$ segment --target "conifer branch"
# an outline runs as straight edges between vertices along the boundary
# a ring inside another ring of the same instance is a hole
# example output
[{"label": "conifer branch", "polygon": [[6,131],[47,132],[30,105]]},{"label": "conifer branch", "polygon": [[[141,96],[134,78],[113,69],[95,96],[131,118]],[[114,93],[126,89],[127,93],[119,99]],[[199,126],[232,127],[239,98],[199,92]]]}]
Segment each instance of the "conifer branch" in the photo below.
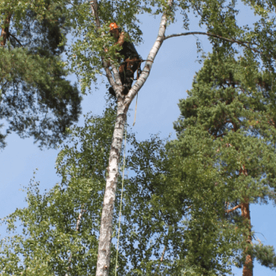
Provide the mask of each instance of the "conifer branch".
[{"label": "conifer branch", "polygon": [[6,39],[7,40],[10,33],[9,32],[10,21],[12,16],[12,13],[9,13],[5,19],[4,22],[4,26],[1,30],[0,41],[0,46],[4,47],[6,43]]},{"label": "conifer branch", "polygon": [[19,43],[22,48],[23,45],[21,43],[13,34],[9,33],[9,36],[12,36],[18,43],[18,45]]},{"label": "conifer branch", "polygon": [[227,210],[224,211],[227,213],[229,213],[234,211],[239,208],[241,208],[241,204],[240,204],[236,206],[231,209]]}]

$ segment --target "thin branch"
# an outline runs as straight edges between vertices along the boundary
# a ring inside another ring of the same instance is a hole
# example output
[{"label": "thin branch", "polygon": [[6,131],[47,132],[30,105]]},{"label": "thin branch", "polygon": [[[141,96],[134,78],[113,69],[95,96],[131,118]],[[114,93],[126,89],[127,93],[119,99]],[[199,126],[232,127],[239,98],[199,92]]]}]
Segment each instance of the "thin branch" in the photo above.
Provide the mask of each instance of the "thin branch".
[{"label": "thin branch", "polygon": [[246,42],[234,39],[228,38],[218,35],[206,32],[185,32],[187,33],[182,33],[169,35],[163,38],[165,39],[162,40],[165,40],[169,38],[182,36],[195,35],[204,35],[212,37],[215,37],[232,43],[236,43],[241,45],[249,49],[255,51],[253,52],[262,53],[256,49],[251,47],[245,44],[248,42]]},{"label": "thin branch", "polygon": [[[83,209],[83,205],[82,204],[82,208],[78,216],[77,222],[76,225],[76,232],[79,232],[80,228],[80,225],[83,214],[87,211]],[[68,271],[70,271],[70,266],[72,259],[72,253],[71,251],[70,256],[68,262]],[[68,276],[67,272],[65,275],[66,276]]]},{"label": "thin branch", "polygon": [[21,43],[13,34],[9,33],[9,36],[12,36],[20,45],[22,48],[22,44]]},{"label": "thin branch", "polygon": [[81,221],[83,214],[87,211],[83,209],[81,209],[81,210],[78,217],[76,225],[76,230],[78,233],[80,229],[79,229]]},{"label": "thin branch", "polygon": [[222,132],[224,133],[218,135],[214,135],[215,139],[216,139],[225,135],[226,135],[226,132]]},{"label": "thin branch", "polygon": [[227,213],[229,213],[234,211],[239,208],[241,208],[241,204],[238,205],[231,209],[227,210],[224,211]]},{"label": "thin branch", "polygon": [[91,1],[90,2],[91,10],[92,12],[92,16],[94,17],[96,24],[96,26],[99,30],[100,26],[100,21],[98,15],[98,4],[97,0],[93,0]]},{"label": "thin branch", "polygon": [[159,268],[158,269],[160,273],[160,268],[163,261],[166,249],[166,246],[165,246],[162,254],[160,259]]},{"label": "thin branch", "polygon": [[[95,20],[96,25],[97,29],[100,29],[100,22],[98,14],[98,4],[97,0],[94,0],[90,1],[90,4],[92,16]],[[107,78],[111,86],[115,86],[116,85],[111,72],[108,67],[108,63],[105,61],[103,57],[101,57],[102,61],[102,64],[106,73]]]},{"label": "thin branch", "polygon": [[[166,246],[165,246],[161,257],[160,260],[160,262],[163,262],[164,257],[166,249]],[[161,263],[160,264],[161,266]],[[160,269],[160,266],[159,267]]]},{"label": "thin branch", "polygon": [[[152,67],[152,63],[153,63],[158,52],[164,40],[167,23],[168,18],[166,12],[164,12],[161,19],[158,32],[158,35],[154,44],[150,51],[150,52],[146,60],[146,62],[141,74],[140,74],[139,78],[130,90],[126,97],[125,101],[125,105],[128,109],[128,107],[131,103],[133,99],[144,84],[148,77],[150,73]],[[167,6],[171,8],[173,4],[173,0],[167,0]]]}]

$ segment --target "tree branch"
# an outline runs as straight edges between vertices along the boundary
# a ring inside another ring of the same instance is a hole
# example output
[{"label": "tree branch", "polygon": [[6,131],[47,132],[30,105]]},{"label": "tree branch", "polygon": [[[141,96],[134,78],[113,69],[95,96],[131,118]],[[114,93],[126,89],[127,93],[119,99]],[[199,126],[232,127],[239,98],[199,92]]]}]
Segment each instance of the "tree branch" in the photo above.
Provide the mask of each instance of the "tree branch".
[{"label": "tree branch", "polygon": [[166,249],[166,247],[165,245],[161,258],[160,257],[160,262],[159,269],[160,267],[160,266],[163,261]]},{"label": "tree branch", "polygon": [[[226,132],[222,132],[224,133],[218,135],[214,135],[215,140],[216,139],[225,135],[226,135]],[[211,133],[211,135],[212,135],[212,134]]]},{"label": "tree branch", "polygon": [[229,213],[234,211],[239,208],[241,208],[241,204],[238,205],[231,209],[227,210],[225,210],[225,213]]},{"label": "tree branch", "polygon": [[91,1],[90,2],[91,9],[92,15],[92,17],[94,17],[97,29],[101,28],[100,27],[100,21],[98,15],[98,4],[97,0],[93,0]]},{"label": "tree branch", "polygon": [[12,15],[12,13],[9,13],[5,19],[4,22],[4,26],[1,30],[0,41],[0,46],[4,47],[6,43],[6,41],[8,38],[9,33],[10,35],[9,30],[10,22]]},{"label": "tree branch", "polygon": [[121,80],[120,77],[119,72],[116,67],[116,66],[113,65],[115,64],[111,64],[112,69],[115,80],[115,83],[116,81],[117,85],[121,85],[122,86]]},{"label": "tree branch", "polygon": [[[77,222],[76,225],[76,232],[79,232],[79,229],[81,221],[82,215],[87,211],[83,209],[83,205],[82,204],[82,208],[78,216]],[[70,270],[70,266],[72,259],[72,253],[71,251],[68,263],[68,273]],[[68,276],[67,272],[65,275],[66,276]]]},{"label": "tree branch", "polygon": [[21,43],[13,34],[9,33],[9,35],[13,37],[20,45],[22,48],[22,44]]},{"label": "tree branch", "polygon": [[195,35],[204,35],[221,39],[222,40],[233,43],[236,43],[242,45],[242,46],[247,48],[255,52],[260,53],[262,53],[256,49],[251,47],[245,44],[247,43],[247,42],[234,39],[228,38],[218,35],[206,32],[185,32],[187,33],[182,33],[169,35],[165,37],[164,38],[163,40],[169,39],[169,38],[182,36]]},{"label": "tree branch", "polygon": [[[126,97],[125,102],[124,102],[126,107],[128,107],[138,92],[144,84],[148,77],[150,73],[152,66],[152,64],[163,42],[165,37],[165,33],[167,25],[168,16],[167,15],[165,11],[162,16],[159,28],[158,35],[154,44],[150,51],[150,52],[146,60],[146,62],[141,74],[136,82],[130,90]],[[173,3],[173,0],[167,0],[167,3],[168,7],[171,7]]]},{"label": "tree branch", "polygon": [[[90,1],[90,4],[92,16],[95,20],[96,25],[97,29],[100,29],[100,22],[98,14],[98,4],[97,0],[94,0]],[[111,86],[116,86],[116,84],[114,80],[111,72],[108,67],[108,63],[105,61],[103,57],[101,57],[102,61],[102,64],[104,69],[106,73],[107,78]]]}]

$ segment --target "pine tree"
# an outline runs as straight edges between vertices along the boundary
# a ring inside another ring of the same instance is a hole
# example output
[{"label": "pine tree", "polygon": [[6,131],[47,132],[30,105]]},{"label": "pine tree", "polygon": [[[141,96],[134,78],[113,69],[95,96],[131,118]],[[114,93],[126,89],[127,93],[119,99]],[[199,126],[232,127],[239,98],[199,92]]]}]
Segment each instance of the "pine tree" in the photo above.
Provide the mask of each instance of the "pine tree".
[{"label": "pine tree", "polygon": [[[274,74],[266,70],[260,71],[258,62],[254,61],[252,55],[242,56],[236,59],[231,55],[222,52],[212,54],[205,60],[203,68],[197,74],[193,83],[193,87],[188,93],[188,98],[180,101],[179,105],[182,117],[175,125],[178,135],[178,140],[174,142],[177,152],[182,151],[183,163],[185,167],[184,172],[189,178],[191,173],[186,164],[187,160],[193,164],[198,174],[205,174],[210,167],[215,172],[207,187],[197,191],[195,196],[202,197],[202,205],[205,205],[208,200],[216,198],[213,204],[221,216],[220,220],[226,217],[228,221],[237,227],[235,231],[240,234],[243,239],[241,245],[242,255],[239,259],[239,263],[243,265],[243,276],[253,276],[253,260],[255,256],[262,264],[275,269],[275,254],[270,247],[260,246],[253,243],[254,232],[252,228],[250,210],[250,203],[267,202],[269,199],[275,201],[276,175],[274,163],[276,159],[275,144],[276,131],[275,126],[274,79]],[[196,205],[197,211],[205,207]],[[270,254],[262,254],[266,249]],[[204,214],[209,214],[207,209]],[[193,216],[196,221],[197,216]]]},{"label": "pine tree", "polygon": [[[253,60],[249,65],[254,67],[254,61],[261,61],[260,67],[265,68],[269,74],[274,72],[275,48],[275,20],[274,15],[275,5],[270,1],[243,1],[244,5],[254,9],[257,16],[254,26],[240,26],[236,20],[238,13],[236,2],[223,0],[187,1],[167,0],[145,1],[131,0],[125,1],[95,0],[88,2],[77,0],[66,4],[62,1],[56,2],[61,8],[54,9],[54,4],[50,6],[52,12],[59,12],[73,29],[72,34],[74,38],[68,54],[68,65],[72,72],[76,73],[80,79],[83,93],[104,74],[116,93],[117,111],[112,141],[109,154],[109,164],[107,168],[105,194],[103,203],[101,228],[99,238],[98,265],[96,275],[108,275],[110,268],[110,258],[113,222],[113,212],[116,199],[116,191],[124,129],[126,121],[128,109],[132,101],[147,80],[158,52],[165,41],[169,39],[191,35],[203,35],[208,36],[215,52],[228,51],[233,57],[238,53],[245,56],[251,55]],[[142,34],[139,24],[139,16],[144,13],[161,17],[157,37],[143,65],[143,70],[127,95],[122,94],[123,88],[118,71],[118,48],[111,39],[108,29],[109,24],[114,21],[128,33],[135,43],[142,41]],[[24,16],[29,5],[39,17],[51,14],[45,11],[39,0],[35,3],[27,0],[23,1],[14,1],[13,6],[18,19],[22,13]],[[166,30],[177,18],[180,13],[183,17],[183,26],[186,31],[179,34],[166,35]],[[199,18],[199,27],[205,27],[206,31],[190,30],[189,21],[190,12],[195,13]],[[6,11],[10,1],[4,0],[0,11]],[[1,14],[2,22],[8,22],[9,13],[5,13],[6,17]],[[247,203],[246,193],[244,195],[244,208]],[[245,177],[247,168],[242,171]]]},{"label": "pine tree", "polygon": [[[275,132],[273,122],[275,107],[267,96],[268,88],[271,83],[270,74],[261,73],[252,65],[249,57],[236,60],[230,55],[214,54],[207,58],[202,69],[197,74],[188,98],[180,102],[182,117],[175,126],[178,132],[178,139],[166,143],[154,135],[149,141],[138,142],[132,136],[127,166],[132,176],[125,180],[125,193],[123,201],[123,215],[117,272],[121,274],[156,275],[162,274],[173,275],[225,275],[231,272],[231,264],[244,265],[244,275],[252,275],[252,267],[246,260],[255,258],[263,265],[275,269],[275,254],[272,247],[249,242],[254,236],[249,219],[243,215],[242,209],[258,201],[265,202],[269,199],[275,200]],[[108,147],[111,143],[113,130],[110,126],[116,119],[116,111],[109,107],[105,112],[103,118],[88,118],[83,128],[75,128],[70,146],[66,145],[59,155],[57,162],[57,168],[62,177],[62,184],[56,186],[48,193],[41,195],[34,184],[28,191],[28,208],[17,211],[6,219],[9,228],[13,229],[16,219],[23,220],[25,237],[16,234],[9,244],[2,242],[3,249],[1,262],[8,276],[14,272],[32,271],[33,275],[44,273],[49,276],[51,273],[87,275],[96,271],[97,253],[97,239],[100,228],[100,213],[106,169]],[[112,243],[111,252],[110,274],[114,274],[116,249]],[[114,216],[117,221],[119,213],[119,198],[116,198]],[[20,268],[21,254],[32,257],[24,258],[24,266]],[[36,266],[36,261],[44,266]],[[238,124],[236,132],[233,125]],[[114,234],[117,227],[112,228]]]},{"label": "pine tree", "polygon": [[65,4],[50,0],[42,3],[20,2],[11,4],[7,1],[2,1],[0,8],[1,12],[1,28],[0,67],[0,89],[1,93],[0,104],[0,118],[5,120],[9,123],[1,137],[0,143],[4,146],[4,137],[11,132],[15,132],[22,137],[34,136],[35,142],[39,141],[41,146],[53,146],[67,136],[66,130],[72,123],[77,121],[80,110],[80,102],[81,98],[76,85],[71,85],[69,81],[65,79],[68,75],[61,58],[65,48],[64,44],[70,27],[65,17]]}]

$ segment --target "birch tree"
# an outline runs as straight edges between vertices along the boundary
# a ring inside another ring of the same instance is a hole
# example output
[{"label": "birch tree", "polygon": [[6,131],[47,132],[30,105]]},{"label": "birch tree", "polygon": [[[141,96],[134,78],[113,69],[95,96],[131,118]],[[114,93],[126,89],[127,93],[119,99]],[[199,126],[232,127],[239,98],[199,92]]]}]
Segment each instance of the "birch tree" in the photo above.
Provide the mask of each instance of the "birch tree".
[{"label": "birch tree", "polygon": [[[126,96],[124,97],[122,93],[123,88],[119,76],[117,69],[113,65],[114,80],[103,59],[103,64],[105,68],[108,79],[116,94],[117,102],[117,114],[109,158],[109,164],[107,170],[107,176],[105,192],[103,204],[101,223],[99,242],[97,269],[96,275],[109,275],[110,257],[110,248],[113,229],[112,225],[114,204],[116,192],[116,187],[118,174],[120,154],[122,145],[124,128],[126,123],[128,107],[145,82],[148,77],[154,60],[162,44],[167,24],[172,7],[172,0],[169,0],[166,5],[163,6],[164,11],[161,19],[158,36],[147,58],[142,74]],[[95,0],[91,5],[93,15],[96,21],[97,28],[100,28],[99,17],[97,13],[98,9],[98,4]]]},{"label": "birch tree", "polygon": [[[232,55],[239,53],[243,55],[250,53],[254,59],[261,61],[259,67],[274,73],[275,41],[275,19],[273,14],[275,7],[272,1],[241,1],[246,7],[252,8],[257,15],[255,24],[251,26],[240,26],[236,20],[238,13],[235,1],[215,1],[211,0],[199,1],[176,1],[171,0],[147,1],[130,0],[126,1],[100,1],[94,0],[89,2],[76,0],[71,2],[58,2],[63,8],[67,5],[64,14],[72,29],[73,41],[67,53],[69,66],[72,72],[76,73],[80,81],[83,94],[102,74],[106,77],[108,82],[113,88],[116,95],[117,113],[106,175],[106,183],[102,214],[98,253],[97,275],[108,275],[110,266],[110,253],[112,233],[112,223],[118,173],[118,167],[125,125],[129,106],[148,78],[155,59],[164,41],[190,35],[207,35],[215,51],[219,52],[227,50]],[[123,87],[118,72],[118,46],[113,46],[114,42],[110,36],[108,30],[109,23],[116,21],[130,36],[134,42],[141,42],[142,34],[139,24],[139,16],[142,12],[161,16],[160,24],[156,40],[145,60],[142,72],[126,96],[122,94]],[[185,32],[177,34],[166,35],[165,31],[178,17],[180,12],[182,16]],[[204,27],[206,31],[190,30],[189,21],[190,12],[195,13],[199,18],[199,27]],[[22,5],[21,1],[15,2],[18,7]],[[26,6],[34,4],[31,2],[25,1]],[[104,52],[107,47],[110,51]],[[111,68],[108,66],[110,61]]]},{"label": "birch tree", "polygon": [[[209,190],[216,175],[216,168],[210,168],[199,174],[199,158],[192,156],[183,162],[182,155],[171,154],[172,149],[156,135],[145,141],[137,141],[130,133],[127,138],[132,147],[127,156],[127,169],[132,171],[131,177],[125,179],[124,194],[122,205],[123,218],[120,228],[120,245],[118,252],[114,241],[111,245],[110,274],[125,275],[152,275],[156,274],[181,275],[193,270],[194,275],[205,273],[216,275],[231,273],[234,257],[239,255],[237,241],[243,241],[237,237],[240,232],[235,230],[235,226],[222,217],[219,207],[222,197],[215,189]],[[108,151],[112,141],[113,129],[109,127],[115,123],[116,113],[114,107],[109,106],[101,116],[86,116],[84,127],[73,127],[69,142],[62,147],[56,162],[57,173],[61,176],[61,181],[48,191],[40,191],[39,184],[34,177],[26,189],[27,207],[17,210],[1,221],[7,225],[10,235],[0,241],[0,271],[5,276],[18,274],[41,275],[92,275],[96,274],[97,255],[101,216],[101,208],[104,192],[106,167],[108,163]],[[118,196],[115,201],[114,220],[118,221],[120,200]],[[206,141],[198,139],[198,149]],[[118,223],[114,223],[114,230],[118,230]],[[123,188],[118,187],[119,194]],[[223,224],[225,229],[221,230]]]},{"label": "birch tree", "polygon": [[[181,2],[168,0],[168,2],[156,1],[149,3],[156,9],[156,13],[162,14],[157,38],[147,58],[142,72],[139,78],[126,96],[122,95],[122,87],[117,69],[113,64],[111,74],[105,60],[106,56],[102,54],[102,64],[105,69],[106,75],[110,84],[113,88],[116,94],[117,102],[117,115],[109,159],[109,163],[107,171],[107,179],[102,214],[101,226],[99,242],[97,272],[96,275],[108,275],[109,270],[110,248],[112,233],[112,216],[116,191],[116,187],[118,171],[118,163],[123,137],[123,132],[128,108],[133,99],[148,78],[154,60],[164,40],[169,38],[194,34],[208,35],[214,46],[214,50],[218,51],[227,49],[234,54],[236,51],[232,44],[236,44],[242,46],[257,57],[261,58],[265,67],[269,70],[273,70],[274,62],[274,52],[273,47],[265,48],[261,48],[268,42],[264,42],[264,32],[269,30],[274,32],[274,18],[268,13],[275,7],[269,2],[260,4],[250,2],[250,5],[254,6],[256,13],[262,16],[261,20],[255,24],[255,30],[250,30],[246,27],[239,27],[234,17],[238,12],[235,8],[234,2],[201,1]],[[176,9],[180,9],[184,14],[184,27],[187,27],[188,10],[192,9],[201,17],[200,24],[206,26],[208,32],[188,32],[180,34],[173,34],[166,36],[165,31],[169,23],[174,21]],[[104,2],[92,1],[91,7],[97,31],[101,29],[101,17],[103,14],[99,13],[99,4]],[[134,2],[138,5],[137,13],[141,10],[143,2],[129,1],[130,7]],[[272,34],[269,38],[269,43],[275,44]],[[150,9],[147,2],[144,10]],[[133,15],[132,19],[136,18]]]},{"label": "birch tree", "polygon": [[[0,241],[0,271],[3,276],[12,275],[82,275],[95,275],[96,269],[99,227],[100,229],[101,208],[105,183],[105,173],[108,162],[108,153],[113,130],[110,126],[114,124],[115,116],[114,107],[108,106],[104,111],[102,116],[96,116],[86,115],[84,127],[75,127],[71,129],[70,138],[62,147],[56,161],[56,169],[61,178],[60,183],[56,183],[47,191],[41,191],[36,175],[30,181],[29,185],[25,188],[27,207],[18,209],[1,221],[7,225],[8,232],[6,237]],[[120,266],[117,272],[123,275],[125,259],[119,255]],[[111,273],[114,273],[115,261],[114,255],[111,262]],[[115,251],[114,245],[111,251]],[[21,225],[18,230],[17,225]]]}]

